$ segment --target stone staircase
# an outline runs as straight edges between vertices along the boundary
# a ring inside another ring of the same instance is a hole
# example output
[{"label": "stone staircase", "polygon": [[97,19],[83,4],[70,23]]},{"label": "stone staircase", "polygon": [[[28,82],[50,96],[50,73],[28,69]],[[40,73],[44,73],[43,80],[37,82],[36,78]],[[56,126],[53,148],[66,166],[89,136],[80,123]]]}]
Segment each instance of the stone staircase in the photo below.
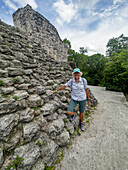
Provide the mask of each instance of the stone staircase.
[{"label": "stone staircase", "polygon": [[[68,88],[55,94],[49,92],[56,89],[67,82],[72,77],[71,75],[72,69],[68,63],[63,61],[57,61],[49,56],[45,50],[41,48],[39,43],[36,41],[30,41],[28,33],[24,32],[17,28],[8,25],[0,21],[0,164],[1,170],[11,167],[16,159],[23,158],[20,165],[15,163],[18,170],[30,170],[28,169],[37,170],[44,169],[46,165],[52,165],[56,159],[58,150],[69,144],[72,135],[73,135],[78,128],[79,123],[79,119],[78,115],[73,122],[70,122],[66,114],[66,110],[69,102],[71,89]],[[90,92],[91,102],[94,106],[97,101]]]}]

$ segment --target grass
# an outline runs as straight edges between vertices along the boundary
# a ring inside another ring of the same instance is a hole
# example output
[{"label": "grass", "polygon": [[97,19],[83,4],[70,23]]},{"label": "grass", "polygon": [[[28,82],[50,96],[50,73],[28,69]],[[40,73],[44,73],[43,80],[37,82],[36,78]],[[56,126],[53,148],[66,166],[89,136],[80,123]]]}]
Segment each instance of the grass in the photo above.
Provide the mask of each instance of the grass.
[{"label": "grass", "polygon": [[2,80],[0,80],[0,86],[4,86],[2,85],[4,84]]},{"label": "grass", "polygon": [[13,169],[17,169],[18,165],[22,165],[21,164],[24,159],[20,157],[19,157],[17,154],[16,159],[15,158],[12,162],[12,164],[8,165],[6,168],[6,170],[9,170],[13,168]]},{"label": "grass", "polygon": [[17,77],[13,79],[14,83],[19,83],[20,82],[19,77],[18,79]]},{"label": "grass", "polygon": [[13,99],[18,100],[18,96],[13,96]]}]

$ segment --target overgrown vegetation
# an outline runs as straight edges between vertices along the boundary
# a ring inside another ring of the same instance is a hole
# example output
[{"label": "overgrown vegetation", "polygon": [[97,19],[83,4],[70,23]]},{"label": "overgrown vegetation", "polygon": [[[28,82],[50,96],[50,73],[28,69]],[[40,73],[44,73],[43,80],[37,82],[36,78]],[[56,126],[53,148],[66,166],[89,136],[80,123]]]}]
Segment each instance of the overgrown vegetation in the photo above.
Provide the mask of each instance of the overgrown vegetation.
[{"label": "overgrown vegetation", "polygon": [[6,167],[6,170],[9,170],[13,168],[13,169],[17,169],[18,166],[21,165],[21,164],[24,159],[20,157],[17,155],[15,159],[13,160],[11,164]]},{"label": "overgrown vegetation", "polygon": [[113,38],[109,40],[106,46],[107,47],[106,56],[103,55],[98,53],[90,56],[86,55],[87,51],[84,47],[80,47],[79,53],[71,49],[71,45],[70,41],[65,38],[63,41],[67,44],[68,48],[68,61],[72,61],[76,63],[76,65],[83,73],[83,77],[85,77],[90,85],[96,85],[105,86],[107,90],[121,91],[127,94],[128,94],[128,37],[125,37],[122,33],[122,35],[116,38]]}]

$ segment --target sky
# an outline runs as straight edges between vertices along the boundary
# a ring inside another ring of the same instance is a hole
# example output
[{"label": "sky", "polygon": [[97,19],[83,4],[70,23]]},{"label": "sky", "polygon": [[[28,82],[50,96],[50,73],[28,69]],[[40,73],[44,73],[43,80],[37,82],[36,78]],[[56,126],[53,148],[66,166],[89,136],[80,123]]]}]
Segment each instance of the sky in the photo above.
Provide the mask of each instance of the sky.
[{"label": "sky", "polygon": [[62,40],[66,37],[71,43],[71,48],[77,52],[79,52],[80,47],[85,47],[88,51],[87,55],[92,55],[97,53],[106,54],[106,46],[109,40],[114,37],[119,37],[122,33],[124,36],[128,36],[128,0],[0,0],[0,19],[4,22],[10,25],[14,25],[13,24],[12,14],[19,8],[24,7],[28,4],[32,6],[32,8],[41,14],[53,24],[56,28]]}]

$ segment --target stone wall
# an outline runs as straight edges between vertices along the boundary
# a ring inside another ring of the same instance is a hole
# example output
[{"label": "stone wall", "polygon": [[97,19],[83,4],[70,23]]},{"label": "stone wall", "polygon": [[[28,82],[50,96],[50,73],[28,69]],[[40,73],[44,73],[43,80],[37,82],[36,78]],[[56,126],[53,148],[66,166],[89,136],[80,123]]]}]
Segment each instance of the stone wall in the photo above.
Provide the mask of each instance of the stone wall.
[{"label": "stone wall", "polygon": [[67,47],[60,38],[60,37],[56,29],[47,19],[37,12],[33,10],[31,6],[29,5],[26,6],[26,7],[18,9],[13,15],[13,19],[14,25],[15,26],[21,29],[21,30],[29,32],[29,37],[31,37],[31,40],[37,41],[43,49],[47,51],[47,54],[59,61],[67,61]]},{"label": "stone wall", "polygon": [[[73,122],[70,122],[66,112],[70,98],[71,89],[68,88],[53,95],[50,91],[57,88],[62,85],[70,79],[72,70],[67,62],[57,61],[49,56],[45,50],[40,47],[38,41],[31,41],[28,33],[24,32],[17,28],[8,25],[0,21],[0,168],[3,170],[15,163],[14,160],[22,158],[21,165],[16,165],[18,170],[37,170],[44,169],[45,165],[51,165],[56,159],[58,150],[69,144],[71,137],[78,128],[79,123],[79,119],[78,115]],[[96,100],[90,91],[91,103],[96,104]]]}]

